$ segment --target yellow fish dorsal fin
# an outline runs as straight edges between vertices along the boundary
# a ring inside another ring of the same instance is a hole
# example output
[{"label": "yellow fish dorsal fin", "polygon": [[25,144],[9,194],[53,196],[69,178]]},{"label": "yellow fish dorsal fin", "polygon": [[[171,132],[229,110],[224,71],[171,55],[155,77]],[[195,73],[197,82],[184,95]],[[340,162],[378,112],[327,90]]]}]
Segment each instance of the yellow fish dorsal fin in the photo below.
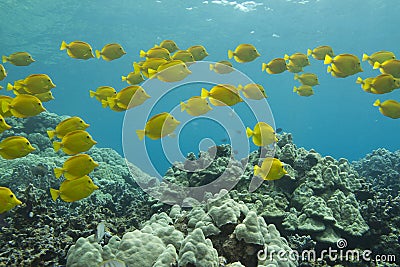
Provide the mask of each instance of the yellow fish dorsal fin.
[{"label": "yellow fish dorsal fin", "polygon": [[369,59],[369,56],[368,55],[364,53],[362,56],[362,61],[365,61]]},{"label": "yellow fish dorsal fin", "polygon": [[57,199],[60,195],[60,191],[52,188],[50,188],[50,193],[53,200],[54,201],[58,200]]},{"label": "yellow fish dorsal fin", "polygon": [[333,61],[332,57],[327,54],[325,55],[324,64],[331,64]]},{"label": "yellow fish dorsal fin", "polygon": [[136,134],[138,135],[139,140],[143,140],[143,139],[145,135],[145,130],[136,130]]},{"label": "yellow fish dorsal fin", "polygon": [[373,104],[373,106],[379,106],[380,108],[381,104],[381,103],[379,99],[377,99]]},{"label": "yellow fish dorsal fin", "polygon": [[232,50],[228,50],[228,58],[230,59],[234,56],[234,52]]}]

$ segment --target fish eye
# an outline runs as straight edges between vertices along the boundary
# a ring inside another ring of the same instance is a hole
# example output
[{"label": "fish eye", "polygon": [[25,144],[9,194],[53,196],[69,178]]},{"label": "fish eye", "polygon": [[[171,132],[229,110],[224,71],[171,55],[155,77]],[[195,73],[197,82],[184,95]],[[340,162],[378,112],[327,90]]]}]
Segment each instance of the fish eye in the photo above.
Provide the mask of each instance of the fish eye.
[{"label": "fish eye", "polygon": [[48,79],[48,83],[49,82],[52,80]]},{"label": "fish eye", "polygon": [[91,137],[87,136],[85,137],[89,139]]},{"label": "fish eye", "polygon": [[88,181],[89,185],[91,182],[89,179]]},{"label": "fish eye", "polygon": [[82,119],[81,121],[80,119],[80,123],[83,123]]},{"label": "fish eye", "polygon": [[0,121],[3,121],[3,119],[0,119]]},{"label": "fish eye", "polygon": [[38,105],[40,106],[41,104],[39,101]]},{"label": "fish eye", "polygon": [[12,194],[11,193],[10,198],[13,198],[15,196]]},{"label": "fish eye", "polygon": [[26,142],[26,145],[30,145],[30,143],[28,142]]}]

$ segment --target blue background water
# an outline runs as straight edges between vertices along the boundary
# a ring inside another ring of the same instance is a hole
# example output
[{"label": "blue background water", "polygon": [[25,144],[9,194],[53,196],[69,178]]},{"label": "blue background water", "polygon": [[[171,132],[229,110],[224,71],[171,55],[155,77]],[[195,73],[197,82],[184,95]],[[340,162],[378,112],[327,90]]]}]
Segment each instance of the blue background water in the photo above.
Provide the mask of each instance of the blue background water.
[{"label": "blue background water", "polygon": [[[398,133],[400,129],[399,121],[382,116],[372,104],[378,98],[382,100],[391,99],[400,100],[399,91],[377,96],[365,93],[355,81],[357,75],[343,79],[331,78],[322,62],[310,58],[311,65],[304,70],[319,74],[320,86],[315,87],[315,95],[309,98],[301,97],[291,91],[298,83],[289,72],[278,75],[270,75],[261,72],[261,63],[296,52],[303,52],[320,45],[331,45],[336,53],[352,53],[361,58],[363,53],[370,54],[379,50],[391,50],[400,58],[398,30],[400,7],[393,1],[352,0],[346,1],[286,1],[278,0],[257,2],[255,9],[247,12],[223,1],[165,1],[76,1],[54,1],[50,0],[22,1],[3,0],[0,4],[0,54],[5,55],[18,51],[29,51],[37,61],[28,67],[18,67],[5,63],[9,76],[0,83],[2,86],[33,73],[47,73],[58,87],[53,90],[55,100],[44,104],[48,110],[55,113],[80,116],[92,126],[88,130],[101,147],[112,147],[122,154],[121,136],[124,113],[117,113],[103,108],[96,100],[89,97],[89,90],[104,85],[110,85],[119,90],[126,86],[120,77],[132,71],[132,62],[140,60],[138,51],[148,49],[165,38],[175,40],[179,47],[184,49],[192,45],[200,44],[205,46],[210,55],[206,60],[217,61],[227,59],[227,51],[242,43],[254,44],[262,56],[249,64],[241,64],[234,62],[234,66],[265,87],[276,125],[293,134],[297,145],[315,149],[322,154],[354,160],[379,147],[384,147],[392,150],[399,149]],[[94,59],[84,61],[72,59],[59,49],[62,39],[68,43],[75,40],[81,40],[90,43],[94,49],[101,49],[106,43],[117,42],[121,44],[127,52],[126,56],[111,62]],[[213,138],[217,144],[224,143],[227,136],[222,128],[203,121],[191,129],[187,124],[178,138],[183,155],[199,149],[199,140],[205,137]],[[364,72],[359,75],[364,78],[378,75],[379,71],[373,69],[368,63],[362,62]],[[156,141],[149,149],[156,162],[160,152]],[[165,162],[159,162],[157,168],[162,172],[169,164]],[[166,109],[172,100],[165,98]],[[177,103],[186,99],[183,94],[181,99],[174,99]],[[139,110],[137,116],[148,116]],[[207,135],[198,130],[207,128]],[[11,94],[2,89],[2,94]],[[239,105],[235,110],[240,111]]]}]

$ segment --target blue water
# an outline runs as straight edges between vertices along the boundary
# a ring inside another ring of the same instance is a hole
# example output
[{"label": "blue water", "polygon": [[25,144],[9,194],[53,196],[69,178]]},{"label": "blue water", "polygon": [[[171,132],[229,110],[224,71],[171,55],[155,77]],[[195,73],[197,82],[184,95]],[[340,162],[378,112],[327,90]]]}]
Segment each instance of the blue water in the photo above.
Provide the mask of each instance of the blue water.
[{"label": "blue water", "polygon": [[[289,72],[277,75],[270,75],[261,72],[261,63],[296,52],[303,52],[320,45],[331,45],[336,53],[352,53],[361,58],[363,53],[370,54],[379,50],[391,50],[400,58],[398,27],[400,6],[391,1],[354,0],[344,1],[288,1],[284,0],[262,1],[252,11],[240,10],[239,6],[218,1],[187,0],[183,1],[102,1],[54,1],[50,0],[20,1],[3,0],[0,4],[0,54],[5,55],[18,51],[29,51],[37,61],[27,67],[18,67],[5,63],[9,76],[0,83],[2,86],[33,73],[47,73],[57,86],[53,91],[56,100],[43,104],[52,113],[80,116],[91,125],[88,130],[101,147],[111,147],[123,154],[121,138],[124,114],[105,109],[94,99],[89,98],[89,91],[99,86],[110,85],[119,90],[128,85],[120,79],[132,70],[132,62],[140,60],[139,51],[148,49],[164,39],[172,39],[183,49],[196,44],[204,45],[210,55],[206,60],[215,61],[227,59],[227,51],[242,43],[250,43],[256,46],[262,56],[253,62],[245,64],[234,63],[234,67],[246,74],[255,82],[264,85],[276,125],[293,134],[295,143],[308,149],[315,148],[320,154],[353,160],[360,158],[374,149],[382,147],[392,150],[399,149],[398,135],[400,128],[399,121],[384,117],[372,104],[378,97],[382,101],[388,99],[400,100],[399,91],[377,96],[365,93],[356,82],[357,75],[343,79],[331,78],[322,62],[310,58],[311,65],[305,68],[305,72],[315,72],[319,77],[320,85],[315,88],[315,95],[309,98],[301,97],[291,91],[298,83]],[[198,120],[177,129],[179,134],[173,142],[178,143],[182,155],[203,149],[213,142],[207,141],[200,144],[204,138],[211,138],[215,144],[229,143],[229,137],[223,126],[226,121],[221,122],[222,126],[206,120]],[[85,61],[72,59],[59,49],[62,39],[68,43],[75,40],[81,40],[90,43],[94,49],[101,49],[106,43],[117,42],[121,44],[127,52],[126,56],[111,62],[95,59]],[[159,172],[163,172],[171,163],[164,159],[160,141],[145,140],[149,156]],[[159,109],[167,109],[190,97],[182,93],[172,98],[167,96],[159,103]],[[359,75],[364,78],[378,75],[379,71],[373,69],[368,63],[362,62],[364,72]],[[251,116],[242,116],[246,126],[253,126],[255,122]],[[138,108],[137,116],[149,116],[148,111]],[[244,129],[237,129],[238,135],[244,133]],[[245,112],[239,105],[234,110]],[[132,138],[136,138],[135,129],[132,129]],[[170,161],[179,160],[178,156],[173,156]],[[2,89],[2,94],[11,94]]]}]

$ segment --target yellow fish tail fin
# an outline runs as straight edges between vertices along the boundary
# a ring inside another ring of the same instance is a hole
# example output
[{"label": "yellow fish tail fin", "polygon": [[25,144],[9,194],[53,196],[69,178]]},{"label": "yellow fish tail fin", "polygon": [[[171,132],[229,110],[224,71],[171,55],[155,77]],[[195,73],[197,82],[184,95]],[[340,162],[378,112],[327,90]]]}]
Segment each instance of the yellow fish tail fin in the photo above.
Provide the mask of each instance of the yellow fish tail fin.
[{"label": "yellow fish tail fin", "polygon": [[312,50],[311,49],[307,49],[307,56],[313,55],[312,54]]},{"label": "yellow fish tail fin", "polygon": [[90,97],[93,98],[96,94],[96,92],[91,90],[88,92],[90,93]]},{"label": "yellow fish tail fin", "polygon": [[126,81],[127,79],[127,77],[125,76],[121,76],[121,81]]},{"label": "yellow fish tail fin", "polygon": [[237,89],[238,91],[243,90],[244,86],[243,88],[243,85],[239,84],[237,87]]},{"label": "yellow fish tail fin", "polygon": [[13,85],[9,83],[7,85],[7,89],[6,87],[7,91],[10,91],[14,89]]},{"label": "yellow fish tail fin", "polygon": [[186,108],[186,104],[185,103],[181,101],[180,103],[181,111],[182,113]]},{"label": "yellow fish tail fin", "polygon": [[284,56],[284,60],[289,60],[290,58],[290,56],[286,54]]},{"label": "yellow fish tail fin", "polygon": [[61,177],[61,176],[64,172],[64,169],[60,168],[55,168],[54,171],[54,173],[57,179]]},{"label": "yellow fish tail fin", "polygon": [[140,57],[145,57],[146,56],[146,52],[144,50],[140,50]]},{"label": "yellow fish tail fin", "polygon": [[50,193],[53,200],[54,201],[58,200],[57,199],[60,195],[60,191],[52,188],[50,188]]},{"label": "yellow fish tail fin", "polygon": [[145,135],[145,130],[136,130],[136,132],[138,136],[139,140],[143,140],[143,139]]},{"label": "yellow fish tail fin", "polygon": [[257,165],[255,165],[254,168],[254,176],[259,176],[260,172],[261,172],[261,168]]},{"label": "yellow fish tail fin", "polygon": [[64,50],[68,48],[68,46],[66,42],[64,41],[62,41],[60,48],[60,50]]},{"label": "yellow fish tail fin", "polygon": [[369,56],[368,55],[364,53],[362,56],[362,61],[365,61],[369,59]]},{"label": "yellow fish tail fin", "polygon": [[211,72],[214,68],[214,65],[213,64],[209,64],[209,69]]},{"label": "yellow fish tail fin", "polygon": [[234,52],[232,50],[228,50],[228,58],[230,59],[234,56]]},{"label": "yellow fish tail fin", "polygon": [[295,85],[293,88],[293,92],[297,92],[298,90],[298,89]]},{"label": "yellow fish tail fin", "polygon": [[56,152],[60,150],[59,149],[61,148],[61,142],[58,142],[54,141],[53,143],[53,147]]},{"label": "yellow fish tail fin", "polygon": [[139,70],[140,72],[140,65],[136,62],[133,63],[134,71],[136,74]]},{"label": "yellow fish tail fin", "polygon": [[5,113],[9,111],[10,109],[10,104],[5,101],[2,101],[2,106],[1,106],[3,113]]},{"label": "yellow fish tail fin", "polygon": [[55,130],[48,130],[47,133],[50,139],[53,139],[55,135]]},{"label": "yellow fish tail fin", "polygon": [[324,64],[331,64],[333,61],[332,57],[327,54],[325,55]]},{"label": "yellow fish tail fin", "polygon": [[378,98],[373,104],[373,106],[380,106],[381,104],[380,100]]},{"label": "yellow fish tail fin", "polygon": [[3,64],[4,63],[8,61],[8,60],[7,56],[4,56],[3,54],[2,59]]},{"label": "yellow fish tail fin", "polygon": [[99,58],[101,57],[101,52],[99,50],[95,50],[96,57]]},{"label": "yellow fish tail fin", "polygon": [[101,103],[102,103],[102,107],[105,108],[109,105],[107,100],[102,100]]},{"label": "yellow fish tail fin", "polygon": [[262,72],[265,71],[268,65],[266,63],[262,63]]},{"label": "yellow fish tail fin", "polygon": [[296,73],[294,76],[294,80],[299,80],[299,75]]},{"label": "yellow fish tail fin", "polygon": [[373,66],[373,69],[377,69],[381,67],[381,64],[380,63],[376,61]]},{"label": "yellow fish tail fin", "polygon": [[333,67],[329,66],[327,68],[327,73],[331,73],[332,72],[332,68]]},{"label": "yellow fish tail fin", "polygon": [[253,136],[254,133],[253,130],[251,130],[248,126],[246,129],[246,134],[249,139],[251,136]]},{"label": "yellow fish tail fin", "polygon": [[152,79],[156,77],[157,71],[153,69],[149,68],[148,71],[149,78]]},{"label": "yellow fish tail fin", "polygon": [[209,96],[209,92],[204,88],[202,88],[201,93],[201,98],[207,98]]},{"label": "yellow fish tail fin", "polygon": [[363,84],[364,82],[361,77],[357,77],[356,82],[358,84]]}]

